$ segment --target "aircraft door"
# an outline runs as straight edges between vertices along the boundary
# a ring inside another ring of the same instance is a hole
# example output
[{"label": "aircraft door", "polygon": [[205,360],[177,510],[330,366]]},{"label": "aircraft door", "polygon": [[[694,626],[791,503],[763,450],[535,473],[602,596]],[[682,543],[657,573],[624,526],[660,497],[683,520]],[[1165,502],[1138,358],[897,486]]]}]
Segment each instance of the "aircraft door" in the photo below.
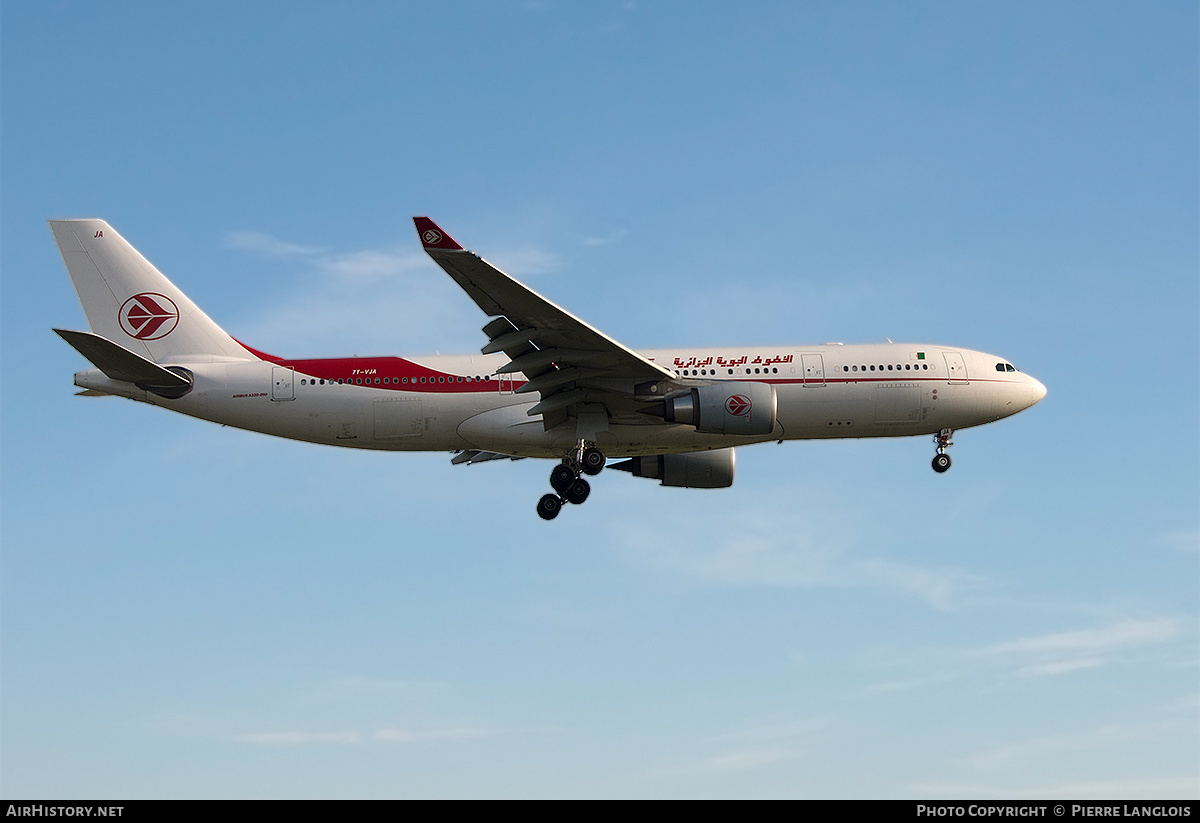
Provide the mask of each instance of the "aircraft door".
[{"label": "aircraft door", "polygon": [[801,363],[803,371],[803,385],[807,387],[810,386],[825,386],[825,378],[823,368],[823,358],[821,354],[801,354]]},{"label": "aircraft door", "polygon": [[285,401],[294,400],[294,368],[274,366],[272,370],[272,384],[271,397],[272,401]]},{"label": "aircraft door", "polygon": [[965,362],[961,353],[955,352],[943,352],[943,356],[948,370],[948,382],[951,384],[965,384],[969,382]]}]

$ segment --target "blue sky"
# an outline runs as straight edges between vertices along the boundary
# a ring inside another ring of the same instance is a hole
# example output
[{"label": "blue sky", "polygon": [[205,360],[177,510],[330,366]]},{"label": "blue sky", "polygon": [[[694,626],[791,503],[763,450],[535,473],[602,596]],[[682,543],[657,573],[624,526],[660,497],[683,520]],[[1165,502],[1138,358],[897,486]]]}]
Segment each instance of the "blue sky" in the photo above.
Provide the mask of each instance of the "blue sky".
[{"label": "blue sky", "polygon": [[[5,4],[2,11],[2,428],[0,792],[9,797],[1196,797],[1200,792],[1198,420],[1198,22],[1194,3],[840,3],[494,2],[447,3]],[[928,438],[763,445],[739,451],[736,485],[724,491],[668,490],[614,471],[597,477],[589,503],[546,525],[533,514],[549,465],[537,461],[452,468],[447,454],[378,454],[323,448],[226,429],[124,401],[75,398],[70,376],[85,363],[49,329],[87,327],[45,220],[56,217],[104,217],[235,337],[286,357],[477,351],[485,317],[420,251],[409,218],[428,213],[458,240],[630,347],[915,340],[996,352],[1048,385],[1046,400],[1014,418],[956,435],[951,472],[934,475]]]}]

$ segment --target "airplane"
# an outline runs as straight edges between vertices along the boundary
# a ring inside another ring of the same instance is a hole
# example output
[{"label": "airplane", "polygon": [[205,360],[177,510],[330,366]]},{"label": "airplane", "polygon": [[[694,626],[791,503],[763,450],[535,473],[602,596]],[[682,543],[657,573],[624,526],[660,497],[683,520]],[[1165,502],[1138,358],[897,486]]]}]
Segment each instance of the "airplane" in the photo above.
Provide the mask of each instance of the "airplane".
[{"label": "airplane", "polygon": [[92,331],[53,330],[96,367],[73,376],[83,396],[121,396],[224,425],[302,441],[362,449],[453,452],[452,464],[472,464],[496,459],[547,458],[558,460],[536,511],[545,520],[555,519],[565,503],[582,504],[591,492],[585,476],[595,476],[614,458],[626,458],[609,466],[671,487],[724,488],[733,484],[736,447],[772,441],[934,435],[933,470],[944,473],[952,464],[946,451],[955,431],[1005,418],[1036,404],[1047,388],[1001,357],[957,347],[926,344],[792,345],[634,351],[552,303],[464,248],[426,216],[413,219],[424,250],[491,319],[482,329],[488,340],[479,355],[292,359],[265,354],[229,336],[102,219],[52,220],[50,225]]}]

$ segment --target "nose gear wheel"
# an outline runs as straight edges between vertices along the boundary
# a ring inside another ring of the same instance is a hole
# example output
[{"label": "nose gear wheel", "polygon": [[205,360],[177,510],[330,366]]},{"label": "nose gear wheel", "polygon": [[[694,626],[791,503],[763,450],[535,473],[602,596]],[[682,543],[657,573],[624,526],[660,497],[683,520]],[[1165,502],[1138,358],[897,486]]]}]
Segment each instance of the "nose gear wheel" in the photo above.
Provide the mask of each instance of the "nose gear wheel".
[{"label": "nose gear wheel", "polygon": [[934,440],[937,447],[937,452],[932,462],[932,468],[939,473],[944,473],[951,467],[951,459],[945,452],[948,447],[952,444],[951,438],[953,434],[953,430],[949,428],[945,428],[940,431],[934,436]]}]

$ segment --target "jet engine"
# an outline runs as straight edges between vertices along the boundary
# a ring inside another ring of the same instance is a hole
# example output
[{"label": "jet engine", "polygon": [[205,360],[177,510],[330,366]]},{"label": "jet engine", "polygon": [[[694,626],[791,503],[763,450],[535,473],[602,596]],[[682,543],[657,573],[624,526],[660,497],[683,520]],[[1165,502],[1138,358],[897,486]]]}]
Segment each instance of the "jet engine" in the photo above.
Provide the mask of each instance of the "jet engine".
[{"label": "jet engine", "polygon": [[692,425],[701,433],[760,436],[772,434],[776,425],[777,399],[774,387],[766,383],[750,382],[721,381],[693,388],[687,392],[675,395],[644,410],[648,414],[661,417],[670,422]]},{"label": "jet engine", "polygon": [[734,450],[730,448],[700,452],[635,457],[609,466],[614,469],[631,472],[634,476],[660,479],[660,485],[690,488],[725,488],[732,485],[734,472]]}]

